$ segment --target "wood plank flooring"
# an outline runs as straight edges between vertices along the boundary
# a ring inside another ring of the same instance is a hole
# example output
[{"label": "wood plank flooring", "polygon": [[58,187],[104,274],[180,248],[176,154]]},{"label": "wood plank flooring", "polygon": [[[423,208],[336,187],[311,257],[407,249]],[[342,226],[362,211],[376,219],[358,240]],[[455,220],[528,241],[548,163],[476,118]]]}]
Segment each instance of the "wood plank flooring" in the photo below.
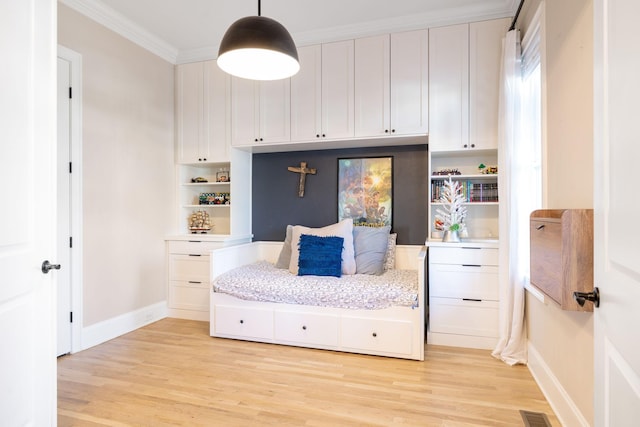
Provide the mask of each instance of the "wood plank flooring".
[{"label": "wood plank flooring", "polygon": [[495,359],[486,351],[426,345],[426,361],[421,362],[213,338],[208,335],[208,323],[167,318],[123,336],[80,353],[58,359],[58,425],[66,426],[263,426],[523,426],[519,409],[546,413],[554,427],[560,424],[525,366],[511,367]]}]

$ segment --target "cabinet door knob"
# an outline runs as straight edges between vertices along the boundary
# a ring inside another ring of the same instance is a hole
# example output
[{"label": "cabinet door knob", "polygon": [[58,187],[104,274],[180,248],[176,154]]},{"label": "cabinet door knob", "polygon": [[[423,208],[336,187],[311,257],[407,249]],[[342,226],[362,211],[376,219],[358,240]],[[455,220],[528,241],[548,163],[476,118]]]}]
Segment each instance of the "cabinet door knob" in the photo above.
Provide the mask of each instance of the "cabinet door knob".
[{"label": "cabinet door knob", "polygon": [[263,141],[263,138],[260,138],[260,141]]},{"label": "cabinet door knob", "polygon": [[258,142],[258,138],[256,138],[255,137],[254,142]]},{"label": "cabinet door knob", "polygon": [[326,133],[325,135],[323,132],[322,137],[326,137]]},{"label": "cabinet door knob", "polygon": [[475,144],[471,144],[471,148],[475,148]]},{"label": "cabinet door knob", "polygon": [[469,146],[466,144],[464,144],[463,147],[466,148]]},{"label": "cabinet door knob", "polygon": [[243,324],[244,322],[245,321],[241,319],[240,322],[240,324]]},{"label": "cabinet door knob", "polygon": [[375,332],[374,331],[372,335],[374,338],[377,337],[377,333]]},{"label": "cabinet door knob", "polygon": [[384,132],[387,133],[390,131],[387,129],[386,128]]},{"label": "cabinet door knob", "polygon": [[316,137],[319,138],[320,138],[320,134],[316,134]]},{"label": "cabinet door knob", "polygon": [[306,330],[307,328],[304,324],[302,327],[303,330]]},{"label": "cabinet door knob", "polygon": [[395,133],[395,129],[391,129],[393,130],[390,132]]}]

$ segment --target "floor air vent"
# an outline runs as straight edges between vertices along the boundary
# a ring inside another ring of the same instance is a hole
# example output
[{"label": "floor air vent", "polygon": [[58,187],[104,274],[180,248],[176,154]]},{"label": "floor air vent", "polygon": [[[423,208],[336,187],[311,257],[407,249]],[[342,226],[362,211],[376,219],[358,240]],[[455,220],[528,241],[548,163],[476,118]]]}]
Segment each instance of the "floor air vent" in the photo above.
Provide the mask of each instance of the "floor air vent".
[{"label": "floor air vent", "polygon": [[525,427],[552,427],[548,420],[546,414],[538,412],[534,412],[522,410],[519,410],[520,413],[523,419]]}]

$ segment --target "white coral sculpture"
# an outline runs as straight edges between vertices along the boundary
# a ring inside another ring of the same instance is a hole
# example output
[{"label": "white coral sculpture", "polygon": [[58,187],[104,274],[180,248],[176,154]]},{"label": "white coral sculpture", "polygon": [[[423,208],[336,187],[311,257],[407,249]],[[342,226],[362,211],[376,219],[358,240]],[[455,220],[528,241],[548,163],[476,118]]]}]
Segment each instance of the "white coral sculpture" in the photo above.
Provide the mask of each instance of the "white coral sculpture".
[{"label": "white coral sculpture", "polygon": [[445,181],[439,202],[443,204],[442,208],[437,209],[436,219],[440,219],[443,223],[445,230],[455,231],[456,230],[463,231],[465,227],[465,221],[467,210],[465,206],[464,207],[465,198],[462,192],[462,187],[459,181],[453,181],[450,176],[448,181]]}]

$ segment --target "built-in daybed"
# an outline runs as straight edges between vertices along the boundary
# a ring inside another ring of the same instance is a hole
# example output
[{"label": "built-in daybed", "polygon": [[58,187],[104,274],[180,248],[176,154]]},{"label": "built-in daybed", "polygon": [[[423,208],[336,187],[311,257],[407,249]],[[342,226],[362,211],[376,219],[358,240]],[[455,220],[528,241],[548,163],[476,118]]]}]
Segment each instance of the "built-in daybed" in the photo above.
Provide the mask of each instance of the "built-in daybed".
[{"label": "built-in daybed", "polygon": [[246,244],[213,250],[210,257],[212,286],[210,309],[210,336],[402,358],[424,360],[425,314],[425,271],[426,247],[411,245],[394,245],[395,266],[379,275],[357,274],[336,277],[314,276],[298,276],[287,269],[275,268],[283,247],[283,242],[254,242]]}]

